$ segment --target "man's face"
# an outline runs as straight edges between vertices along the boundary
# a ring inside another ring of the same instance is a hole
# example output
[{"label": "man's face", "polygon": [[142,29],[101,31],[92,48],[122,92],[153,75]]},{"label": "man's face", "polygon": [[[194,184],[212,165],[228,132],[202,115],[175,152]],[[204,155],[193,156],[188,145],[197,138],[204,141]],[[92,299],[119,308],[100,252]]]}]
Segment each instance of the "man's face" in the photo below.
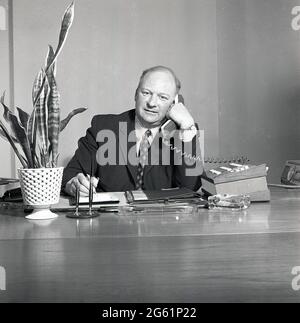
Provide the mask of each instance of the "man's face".
[{"label": "man's face", "polygon": [[149,128],[158,126],[162,124],[165,119],[166,113],[169,107],[173,102],[176,95],[176,86],[175,81],[172,75],[167,71],[155,71],[149,73],[145,75],[137,91],[135,100],[136,102],[136,114],[143,126]]}]

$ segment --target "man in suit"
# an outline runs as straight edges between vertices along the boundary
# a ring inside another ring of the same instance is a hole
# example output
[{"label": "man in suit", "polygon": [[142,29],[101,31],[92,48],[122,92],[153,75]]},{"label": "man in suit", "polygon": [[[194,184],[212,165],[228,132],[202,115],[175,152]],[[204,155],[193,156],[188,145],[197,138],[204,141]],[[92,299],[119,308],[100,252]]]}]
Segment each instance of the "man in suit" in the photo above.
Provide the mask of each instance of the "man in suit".
[{"label": "man in suit", "polygon": [[[65,192],[74,196],[77,188],[83,196],[88,194],[90,176],[94,187],[98,191],[121,191],[138,189],[155,190],[176,187],[187,187],[196,191],[201,185],[200,176],[203,170],[200,154],[200,149],[197,129],[193,118],[183,103],[178,103],[178,95],[181,85],[174,72],[169,68],[162,66],[156,66],[143,71],[135,95],[135,109],[127,111],[119,115],[97,115],[92,120],[91,127],[86,131],[86,136],[80,139],[74,156],[64,170],[63,182],[62,186]],[[167,130],[163,130],[167,120],[172,120],[178,130],[172,132],[173,136],[166,141]]]}]

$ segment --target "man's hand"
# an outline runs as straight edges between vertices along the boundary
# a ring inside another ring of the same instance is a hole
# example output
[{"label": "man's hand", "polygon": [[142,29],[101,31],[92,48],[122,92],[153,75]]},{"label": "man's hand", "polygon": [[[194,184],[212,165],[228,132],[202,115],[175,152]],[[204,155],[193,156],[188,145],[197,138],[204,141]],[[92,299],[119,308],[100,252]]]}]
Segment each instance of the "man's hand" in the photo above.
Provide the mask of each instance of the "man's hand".
[{"label": "man's hand", "polygon": [[[90,175],[84,176],[84,174],[82,173],[77,174],[77,175],[67,182],[65,189],[65,190],[69,195],[74,196],[76,195],[76,188],[78,188],[81,196],[87,196],[89,195]],[[91,178],[92,182],[93,190],[95,193],[98,183],[99,179],[93,177]]]},{"label": "man's hand", "polygon": [[168,111],[166,116],[167,118],[172,120],[179,126],[181,130],[185,130],[190,128],[190,127],[194,125],[194,120],[193,118],[185,106],[181,103],[175,103]]}]

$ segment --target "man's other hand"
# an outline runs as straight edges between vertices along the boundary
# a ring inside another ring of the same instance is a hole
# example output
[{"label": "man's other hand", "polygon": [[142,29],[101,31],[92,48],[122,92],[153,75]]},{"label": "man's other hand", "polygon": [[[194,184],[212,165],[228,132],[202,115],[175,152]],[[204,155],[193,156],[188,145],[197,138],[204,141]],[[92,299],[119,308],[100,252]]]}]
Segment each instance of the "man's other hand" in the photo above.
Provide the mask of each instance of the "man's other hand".
[{"label": "man's other hand", "polygon": [[[81,196],[87,196],[89,195],[90,175],[85,176],[83,173],[80,173],[67,182],[65,189],[65,190],[69,195],[74,196],[76,195],[76,188],[78,188]],[[92,177],[91,179],[93,187],[93,191],[96,192],[96,188],[98,184],[99,179]]]},{"label": "man's other hand", "polygon": [[167,118],[172,120],[179,126],[181,130],[189,129],[190,127],[194,125],[194,120],[192,116],[185,106],[181,103],[175,103],[168,111],[166,116]]}]

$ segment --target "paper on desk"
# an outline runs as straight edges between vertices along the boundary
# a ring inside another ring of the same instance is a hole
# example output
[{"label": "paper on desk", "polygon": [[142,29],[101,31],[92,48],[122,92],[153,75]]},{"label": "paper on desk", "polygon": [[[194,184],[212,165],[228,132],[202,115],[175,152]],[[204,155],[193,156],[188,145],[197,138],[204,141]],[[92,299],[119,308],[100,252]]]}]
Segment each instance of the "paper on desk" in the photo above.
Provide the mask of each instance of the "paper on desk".
[{"label": "paper on desk", "polygon": [[[118,195],[110,192],[99,192],[93,194],[93,203],[117,203],[120,201]],[[80,204],[88,204],[89,202],[89,198],[80,196],[79,201]]]}]

